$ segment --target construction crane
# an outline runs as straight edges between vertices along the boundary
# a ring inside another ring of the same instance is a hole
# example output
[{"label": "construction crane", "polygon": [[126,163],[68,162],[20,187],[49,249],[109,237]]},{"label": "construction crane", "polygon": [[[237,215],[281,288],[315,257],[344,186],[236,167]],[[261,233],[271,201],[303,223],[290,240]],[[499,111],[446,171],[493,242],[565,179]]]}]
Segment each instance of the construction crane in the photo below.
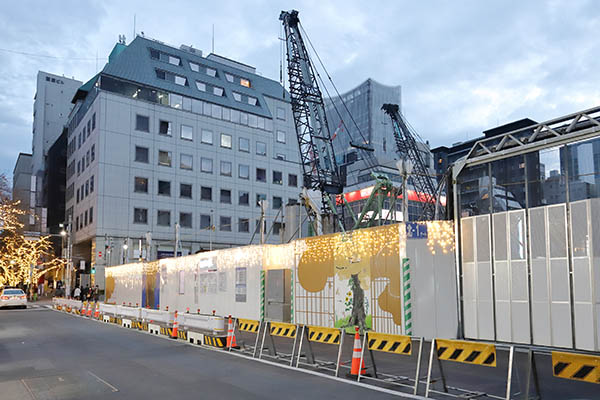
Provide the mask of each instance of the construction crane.
[{"label": "construction crane", "polygon": [[[287,46],[287,57],[290,93],[292,110],[300,153],[300,161],[303,172],[303,184],[306,189],[320,191],[322,200],[321,209],[321,215],[332,216],[341,224],[337,215],[335,204],[332,195],[337,195],[342,193],[344,185],[337,165],[330,131],[327,122],[324,104],[323,96],[318,84],[316,75],[299,28],[298,11],[282,11],[279,18],[282,22],[285,32],[285,39]],[[314,211],[315,207],[305,203],[310,218],[313,223],[320,218]]]},{"label": "construction crane", "polygon": [[[401,114],[397,104],[383,104],[382,109],[392,120],[393,130],[398,155],[411,161],[413,166],[413,170],[410,176],[417,197],[423,208],[418,220],[428,220],[437,219],[439,214],[439,200],[440,196],[439,189],[430,174],[421,152],[418,147],[419,142],[423,142],[416,132],[410,128],[407,122]],[[405,192],[403,196],[408,195]]]}]

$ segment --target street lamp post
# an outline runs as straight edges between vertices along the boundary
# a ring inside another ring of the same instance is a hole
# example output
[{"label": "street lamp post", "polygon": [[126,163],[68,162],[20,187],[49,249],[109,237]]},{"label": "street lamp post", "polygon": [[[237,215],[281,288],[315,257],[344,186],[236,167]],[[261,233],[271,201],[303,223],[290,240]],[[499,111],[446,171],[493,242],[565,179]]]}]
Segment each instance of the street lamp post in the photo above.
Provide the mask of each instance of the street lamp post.
[{"label": "street lamp post", "polygon": [[67,275],[65,285],[65,296],[69,297],[71,293],[72,267],[73,269],[72,260],[72,216],[69,214],[66,229],[63,229],[60,234],[64,238],[66,235],[67,245],[66,251],[67,259]]}]

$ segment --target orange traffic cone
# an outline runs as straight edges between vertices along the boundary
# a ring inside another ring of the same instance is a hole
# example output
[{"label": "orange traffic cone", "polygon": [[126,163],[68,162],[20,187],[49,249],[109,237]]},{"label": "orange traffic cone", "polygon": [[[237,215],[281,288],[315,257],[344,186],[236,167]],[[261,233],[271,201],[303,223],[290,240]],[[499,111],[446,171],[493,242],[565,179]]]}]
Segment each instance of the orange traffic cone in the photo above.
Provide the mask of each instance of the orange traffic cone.
[{"label": "orange traffic cone", "polygon": [[350,376],[366,375],[366,371],[364,363],[364,359],[361,366],[361,350],[362,348],[360,340],[359,329],[357,326],[356,330],[354,342],[352,359]]},{"label": "orange traffic cone", "polygon": [[171,338],[177,339],[178,337],[178,323],[177,318],[178,314],[176,310],[175,312],[173,326]]},{"label": "orange traffic cone", "polygon": [[88,308],[86,316],[89,317],[93,316],[92,315],[93,306],[90,302],[90,306]]},{"label": "orange traffic cone", "polygon": [[226,344],[228,348],[237,348],[236,338],[234,333],[234,329],[231,315],[229,315],[228,323],[227,342]]},{"label": "orange traffic cone", "polygon": [[96,309],[95,307],[94,317],[95,319],[99,319],[99,305],[100,304],[96,303]]}]

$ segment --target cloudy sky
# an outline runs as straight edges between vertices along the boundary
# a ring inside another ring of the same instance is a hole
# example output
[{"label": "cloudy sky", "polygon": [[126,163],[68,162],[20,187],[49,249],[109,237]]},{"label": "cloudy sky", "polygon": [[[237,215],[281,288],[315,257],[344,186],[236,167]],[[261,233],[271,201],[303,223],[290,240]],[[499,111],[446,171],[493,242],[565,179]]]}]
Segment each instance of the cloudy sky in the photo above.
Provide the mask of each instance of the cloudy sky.
[{"label": "cloudy sky", "polygon": [[594,106],[600,105],[600,15],[593,1],[397,1],[231,1],[71,1],[49,2],[21,0],[3,4],[0,24],[0,171],[11,175],[18,153],[31,151],[32,110],[36,73],[41,70],[85,81],[102,67],[119,34],[125,34],[128,42],[132,39],[134,14],[137,31],[173,45],[190,44],[210,53],[212,24],[215,28],[215,52],[257,67],[263,75],[278,80],[280,61],[280,24],[278,17],[281,9],[299,9],[301,22],[341,92],[351,89],[369,77],[388,85],[403,85],[403,112],[416,130],[434,146],[453,143],[477,136],[482,130],[525,117],[540,121]]}]

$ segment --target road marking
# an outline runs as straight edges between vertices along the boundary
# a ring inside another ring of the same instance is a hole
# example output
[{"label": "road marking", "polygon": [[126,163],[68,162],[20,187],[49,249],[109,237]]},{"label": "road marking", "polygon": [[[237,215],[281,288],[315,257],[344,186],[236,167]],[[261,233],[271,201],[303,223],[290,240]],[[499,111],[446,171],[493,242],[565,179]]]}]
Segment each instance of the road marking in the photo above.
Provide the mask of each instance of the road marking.
[{"label": "road marking", "polygon": [[112,392],[118,392],[119,390],[114,386],[109,383],[88,370],[87,372],[95,378],[100,382],[104,383],[106,385],[110,388],[111,388]]},{"label": "road marking", "polygon": [[34,400],[38,400],[37,399],[30,388],[29,387],[26,383],[24,379],[21,379],[22,384],[24,385],[32,399]]}]

